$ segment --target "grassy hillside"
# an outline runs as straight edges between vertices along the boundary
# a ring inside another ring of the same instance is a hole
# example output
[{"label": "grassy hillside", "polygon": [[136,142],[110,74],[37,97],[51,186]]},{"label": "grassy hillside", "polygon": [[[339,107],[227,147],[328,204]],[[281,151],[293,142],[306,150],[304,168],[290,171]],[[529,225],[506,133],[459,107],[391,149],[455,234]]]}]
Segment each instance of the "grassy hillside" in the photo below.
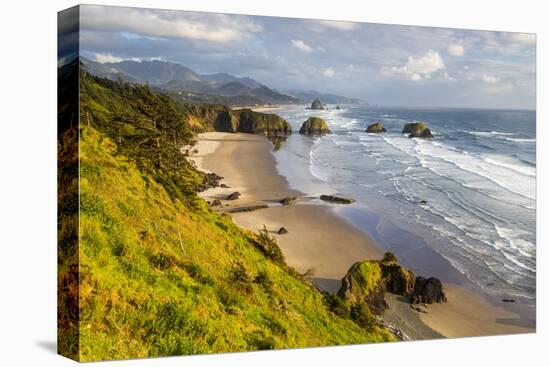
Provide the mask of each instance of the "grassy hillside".
[{"label": "grassy hillside", "polygon": [[[187,354],[229,352],[265,349],[360,343],[393,340],[388,332],[372,323],[357,322],[347,313],[331,311],[334,297],[326,297],[287,265],[274,239],[265,233],[255,234],[237,227],[228,215],[215,214],[196,194],[196,189],[202,182],[202,176],[180,154],[179,147],[193,141],[194,135],[188,121],[201,122],[195,110],[175,104],[170,98],[153,94],[147,87],[139,87],[93,78],[83,73],[81,81],[80,176],[80,291],[61,301],[71,304],[77,296],[80,313],[79,334],[80,354],[75,358],[85,361]],[[67,280],[75,276],[64,262],[60,258],[60,269],[64,269]],[[70,324],[71,316],[60,313],[61,325]],[[61,352],[72,347],[68,344],[59,344]],[[67,163],[74,162],[72,155],[67,155]],[[68,138],[74,137],[74,130],[68,130]]]}]

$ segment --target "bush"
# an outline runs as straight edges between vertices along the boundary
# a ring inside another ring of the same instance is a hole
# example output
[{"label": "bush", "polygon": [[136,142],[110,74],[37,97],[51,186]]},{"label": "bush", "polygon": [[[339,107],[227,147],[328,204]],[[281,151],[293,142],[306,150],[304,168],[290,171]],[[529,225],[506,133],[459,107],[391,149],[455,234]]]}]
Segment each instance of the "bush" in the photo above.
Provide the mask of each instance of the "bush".
[{"label": "bush", "polygon": [[341,317],[346,318],[350,317],[350,307],[349,303],[344,300],[337,295],[331,294],[324,292],[324,299],[330,311],[337,315]]},{"label": "bush", "polygon": [[247,271],[243,264],[239,260],[239,262],[234,263],[230,271],[230,281],[238,288],[248,293],[252,293],[252,282],[250,276]]},{"label": "bush", "polygon": [[260,271],[256,276],[253,281],[255,283],[261,286],[266,292],[271,293],[273,285],[273,281],[269,278],[269,275],[264,271]]},{"label": "bush", "polygon": [[278,264],[285,264],[284,256],[282,252],[278,246],[275,238],[269,235],[267,229],[264,224],[264,229],[259,231],[258,233],[252,241],[252,244],[261,251],[264,255]]},{"label": "bush", "polygon": [[369,330],[375,326],[375,319],[371,311],[366,303],[362,302],[358,302],[351,306],[350,315],[353,321],[360,326]]}]

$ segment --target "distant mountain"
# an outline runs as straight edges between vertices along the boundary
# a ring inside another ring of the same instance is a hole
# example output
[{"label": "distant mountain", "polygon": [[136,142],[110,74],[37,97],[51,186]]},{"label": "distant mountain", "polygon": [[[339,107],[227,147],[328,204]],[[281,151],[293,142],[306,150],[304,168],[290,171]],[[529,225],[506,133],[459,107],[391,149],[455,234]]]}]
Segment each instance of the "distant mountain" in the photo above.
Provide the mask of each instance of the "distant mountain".
[{"label": "distant mountain", "polygon": [[339,95],[333,94],[322,93],[317,91],[311,90],[306,91],[300,90],[286,90],[282,92],[293,97],[298,98],[309,104],[316,99],[320,99],[323,104],[355,104],[368,105],[367,101],[355,98],[351,98]]},{"label": "distant mountain", "polygon": [[232,105],[244,105],[254,102],[253,104],[278,104],[301,103],[300,99],[276,91],[248,77],[239,77],[224,73],[202,75],[182,65],[174,63],[161,61],[124,61],[116,63],[99,63],[82,57],[81,60],[91,74],[114,80],[119,79],[141,83],[147,83],[154,87],[166,90],[175,96],[187,96],[186,99],[208,102],[219,101],[224,101]]},{"label": "distant mountain", "polygon": [[237,77],[230,74],[224,73],[215,73],[217,74],[202,75],[203,79],[206,79],[213,82],[221,84],[232,82],[239,82],[252,89],[257,88],[263,85],[251,78],[247,77]]}]

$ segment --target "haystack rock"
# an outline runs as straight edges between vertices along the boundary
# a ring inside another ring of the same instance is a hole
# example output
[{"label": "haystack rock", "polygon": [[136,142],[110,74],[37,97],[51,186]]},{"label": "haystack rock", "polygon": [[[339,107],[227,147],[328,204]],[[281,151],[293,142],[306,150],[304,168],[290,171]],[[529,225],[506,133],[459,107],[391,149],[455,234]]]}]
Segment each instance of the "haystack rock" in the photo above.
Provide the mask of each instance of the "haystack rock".
[{"label": "haystack rock", "polygon": [[327,122],[323,119],[318,117],[311,117],[307,119],[309,120],[304,121],[299,131],[300,134],[311,135],[329,134],[331,131],[328,126]]},{"label": "haystack rock", "polygon": [[383,124],[379,122],[370,125],[367,127],[366,132],[371,133],[380,133],[387,132],[387,131],[383,125]]},{"label": "haystack rock", "polygon": [[324,108],[323,104],[322,103],[319,99],[315,99],[312,103],[310,109],[315,110],[323,110]]}]

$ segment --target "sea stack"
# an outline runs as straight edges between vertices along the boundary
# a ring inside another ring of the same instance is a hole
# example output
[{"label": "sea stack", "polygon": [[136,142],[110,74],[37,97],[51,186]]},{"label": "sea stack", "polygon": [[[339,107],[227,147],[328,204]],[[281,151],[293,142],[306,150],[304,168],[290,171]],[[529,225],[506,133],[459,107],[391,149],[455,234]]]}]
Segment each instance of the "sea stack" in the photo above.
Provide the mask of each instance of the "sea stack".
[{"label": "sea stack", "polygon": [[300,134],[309,135],[314,135],[327,134],[332,133],[328,126],[327,122],[323,119],[318,117],[311,117],[307,119],[309,120],[304,121],[299,131]]},{"label": "sea stack", "polygon": [[409,134],[409,138],[426,138],[430,139],[434,137],[433,136],[430,129],[428,128],[426,124],[422,123],[409,123],[404,126],[402,133],[407,133]]},{"label": "sea stack", "polygon": [[322,103],[319,99],[315,99],[312,103],[310,109],[315,110],[323,110],[324,108],[323,104]]},{"label": "sea stack", "polygon": [[383,125],[383,124],[379,122],[370,125],[367,127],[366,132],[371,133],[380,133],[387,132],[387,131]]}]

